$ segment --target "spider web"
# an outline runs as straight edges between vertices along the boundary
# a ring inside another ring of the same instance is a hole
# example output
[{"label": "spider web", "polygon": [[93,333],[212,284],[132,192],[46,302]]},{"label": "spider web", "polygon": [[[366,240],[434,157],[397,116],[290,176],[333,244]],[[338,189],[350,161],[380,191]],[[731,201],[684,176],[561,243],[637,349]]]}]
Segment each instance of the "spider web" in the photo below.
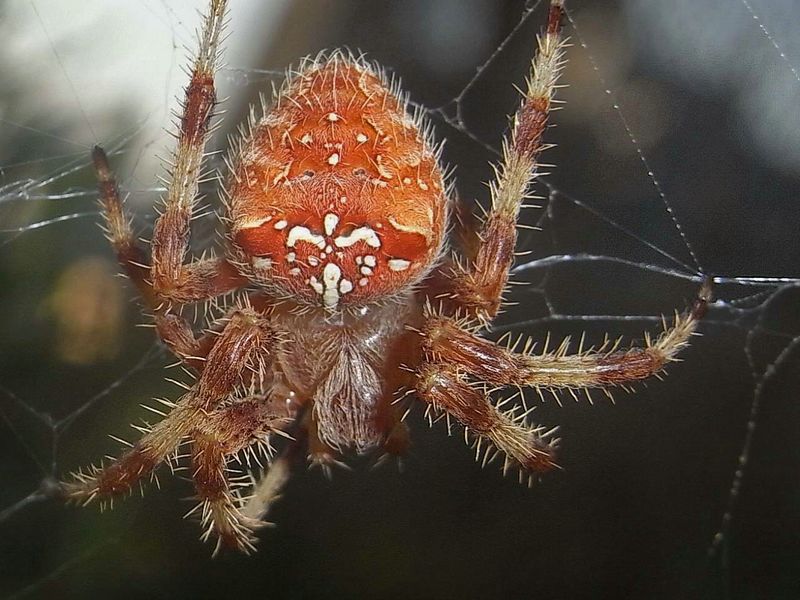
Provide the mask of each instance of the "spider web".
[{"label": "spider web", "polygon": [[[0,72],[9,83],[0,94],[0,297],[4,310],[0,371],[0,594],[9,597],[77,597],[123,589],[144,597],[199,597],[215,591],[310,597],[517,597],[532,586],[557,597],[607,589],[626,597],[728,597],[787,594],[797,562],[800,444],[796,443],[800,288],[797,200],[800,189],[800,44],[790,25],[800,16],[792,2],[681,2],[571,3],[568,32],[572,40],[562,99],[546,161],[558,165],[539,186],[542,209],[525,212],[521,237],[512,302],[490,335],[511,331],[542,338],[581,334],[597,344],[606,332],[634,339],[661,326],[661,316],[690,303],[705,273],[714,277],[716,298],[698,340],[665,380],[597,404],[545,401],[535,420],[563,427],[565,473],[555,473],[531,493],[474,467],[463,447],[439,430],[414,429],[415,447],[405,473],[343,474],[327,486],[311,475],[293,481],[256,558],[209,561],[191,526],[179,521],[188,487],[182,481],[163,481],[164,491],[122,503],[111,516],[64,508],[55,497],[57,478],[119,445],[103,437],[147,416],[138,403],[180,392],[162,381],[170,358],[141,321],[131,290],[113,280],[115,265],[100,232],[88,150],[97,141],[108,149],[145,237],[152,226],[152,206],[162,191],[156,154],[164,152],[173,99],[183,82],[184,46],[192,47],[197,15],[183,4],[142,0],[115,14],[104,7],[61,16],[42,1],[6,8]],[[226,68],[218,76],[232,128],[258,93],[279,81],[284,66],[322,47],[349,45],[391,67],[448,142],[445,157],[455,168],[460,198],[486,202],[485,187],[502,133],[531,54],[531,42],[545,15],[540,3],[441,0],[370,7],[347,3],[315,10],[287,3],[234,3]],[[197,221],[197,250],[214,243],[214,218]]]}]

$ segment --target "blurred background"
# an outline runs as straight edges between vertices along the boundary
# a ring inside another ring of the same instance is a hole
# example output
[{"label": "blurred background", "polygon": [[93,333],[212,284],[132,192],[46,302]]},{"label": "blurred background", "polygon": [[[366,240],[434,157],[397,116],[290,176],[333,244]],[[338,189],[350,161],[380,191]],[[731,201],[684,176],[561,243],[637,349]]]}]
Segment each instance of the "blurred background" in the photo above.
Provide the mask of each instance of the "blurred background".
[{"label": "blurred background", "polygon": [[[461,438],[412,414],[413,447],[401,473],[392,465],[371,471],[362,464],[327,481],[319,472],[297,472],[271,516],[278,526],[262,532],[258,555],[210,558],[211,548],[198,541],[199,528],[181,517],[192,505],[190,483],[166,475],[146,496],[118,503],[110,514],[64,506],[51,496],[53,479],[120,449],[106,434],[134,438],[128,424],[147,417],[139,404],[157,396],[177,397],[180,390],[163,380],[170,359],[143,320],[100,230],[88,150],[98,141],[108,149],[142,236],[149,237],[162,174],[159,158],[169,155],[171,119],[204,1],[142,0],[123,2],[33,0],[0,3],[0,507],[0,598],[228,598],[796,598],[800,593],[800,445],[797,441],[800,337],[800,210],[800,39],[796,31],[800,7],[794,0],[571,1],[564,110],[555,114],[546,161],[557,165],[540,189],[542,209],[524,215],[543,231],[522,233],[517,280],[526,282],[490,337],[509,330],[541,338],[581,334],[597,344],[606,332],[635,340],[693,299],[700,271],[724,278],[702,334],[665,378],[614,398],[546,400],[533,415],[536,422],[561,426],[563,472],[552,473],[531,490],[475,464]],[[224,68],[216,78],[227,116],[211,147],[221,150],[250,105],[304,55],[340,45],[363,51],[401,78],[413,102],[427,106],[463,201],[487,201],[486,182],[530,59],[547,7],[515,0],[408,0],[401,2],[233,1]],[[708,552],[730,506],[730,489],[746,439],[747,464],[725,536]],[[197,250],[214,243],[215,219],[196,223]]]}]

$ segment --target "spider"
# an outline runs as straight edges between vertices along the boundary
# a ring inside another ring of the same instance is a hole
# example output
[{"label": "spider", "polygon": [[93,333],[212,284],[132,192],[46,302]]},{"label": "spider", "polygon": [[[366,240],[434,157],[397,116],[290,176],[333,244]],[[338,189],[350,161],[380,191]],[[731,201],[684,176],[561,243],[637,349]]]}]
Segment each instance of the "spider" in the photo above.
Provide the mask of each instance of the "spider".
[{"label": "spider", "polygon": [[[177,402],[163,401],[170,411],[120,456],[109,463],[76,472],[64,488],[67,497],[85,503],[129,493],[163,463],[175,466],[180,448],[187,447],[205,538],[217,537],[217,546],[253,551],[256,531],[288,478],[291,465],[304,461],[329,469],[349,454],[403,455],[410,441],[405,416],[411,402],[423,403],[429,420],[455,419],[486,462],[500,456],[504,471],[515,468],[529,480],[557,466],[555,432],[529,423],[526,412],[492,400],[490,389],[507,386],[555,390],[606,389],[658,375],[688,342],[711,297],[705,288],[691,308],[640,348],[619,350],[615,344],[569,353],[565,343],[555,350],[515,352],[480,336],[500,311],[514,256],[517,218],[534,182],[557,81],[564,62],[563,0],[552,0],[521,103],[504,141],[502,157],[490,186],[491,208],[482,220],[455,208],[454,194],[440,164],[440,151],[421,112],[410,113],[400,89],[376,66],[340,50],[303,61],[259,115],[255,110],[232,144],[227,163],[229,174],[221,193],[225,206],[226,254],[187,261],[190,227],[216,102],[214,81],[227,0],[210,0],[186,91],[164,205],[155,225],[148,257],[135,238],[104,150],[97,146],[92,154],[108,236],[123,269],[152,313],[158,336],[197,379]],[[216,304],[226,297],[235,299],[198,335],[180,310],[189,304]],[[229,462],[261,452],[266,453],[270,466],[260,481],[230,477]],[[277,437],[285,438],[281,453],[272,452]]]}]

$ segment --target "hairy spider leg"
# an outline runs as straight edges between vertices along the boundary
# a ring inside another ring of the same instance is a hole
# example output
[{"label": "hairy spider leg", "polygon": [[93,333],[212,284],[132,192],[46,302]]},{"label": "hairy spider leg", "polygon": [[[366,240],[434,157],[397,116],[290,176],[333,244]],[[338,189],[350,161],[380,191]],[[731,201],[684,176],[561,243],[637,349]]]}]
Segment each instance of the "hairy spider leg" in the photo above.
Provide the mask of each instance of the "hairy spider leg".
[{"label": "hairy spider leg", "polygon": [[159,299],[178,305],[212,298],[226,293],[246,283],[234,266],[222,258],[213,258],[184,264],[189,246],[190,225],[201,179],[205,145],[211,133],[211,122],[216,101],[214,75],[218,58],[220,37],[224,24],[226,9],[226,0],[214,0],[204,22],[198,51],[192,68],[190,82],[186,90],[176,146],[170,171],[170,179],[162,213],[157,220],[151,242],[152,264],[150,270],[152,286]]},{"label": "hairy spider leg", "polygon": [[[247,283],[226,260],[218,258],[204,259],[183,266],[187,247],[192,209],[196,198],[204,147],[214,104],[213,74],[219,38],[225,11],[225,2],[215,2],[205,22],[191,81],[186,93],[172,174],[173,178],[165,204],[165,213],[158,219],[152,242],[152,266],[148,266],[145,252],[137,243],[131,227],[131,218],[126,214],[117,183],[104,150],[98,146],[93,149],[92,156],[105,223],[105,231],[116,253],[118,261],[141,295],[147,308],[153,311],[156,328],[162,340],[182,361],[198,370],[202,369],[204,359],[213,345],[216,336],[206,335],[198,339],[187,320],[168,312],[174,302],[183,303],[210,299],[232,291]],[[170,276],[175,278],[172,284],[168,281]]]},{"label": "hairy spider leg", "polygon": [[465,440],[473,436],[478,458],[483,445],[485,450],[484,463],[489,462],[498,452],[505,455],[504,474],[512,465],[518,465],[522,471],[528,474],[548,471],[555,467],[555,450],[558,440],[550,437],[554,431],[547,432],[542,428],[527,424],[525,413],[518,413],[513,409],[504,411],[492,404],[487,392],[469,383],[464,373],[457,364],[428,360],[420,367],[416,387],[417,396],[438,413],[452,416],[465,427]]},{"label": "hairy spider leg", "polygon": [[92,151],[92,158],[104,223],[103,229],[116,254],[119,265],[138,290],[146,306],[151,308],[159,304],[151,285],[147,277],[148,266],[146,265],[147,259],[144,251],[136,241],[132,228],[132,220],[125,210],[116,179],[110,167],[106,152],[99,146],[95,146]]},{"label": "hairy spider leg", "polygon": [[[188,321],[176,314],[167,312],[169,305],[165,304],[153,288],[148,276],[150,271],[145,251],[137,242],[132,230],[131,219],[126,213],[116,180],[110,168],[105,150],[98,146],[91,151],[105,223],[104,230],[115,251],[118,262],[139,293],[145,305],[152,313],[157,332],[164,343],[186,364],[198,370],[202,370],[205,358],[217,337],[209,333],[197,338]],[[222,269],[211,268],[219,280],[212,286],[221,293],[225,293],[239,286],[241,282],[230,276]]]},{"label": "hairy spider leg", "polygon": [[265,524],[261,519],[263,513],[256,517],[241,513],[243,499],[238,493],[238,488],[251,486],[252,482],[248,475],[233,482],[227,467],[230,460],[242,452],[246,452],[245,459],[249,465],[251,458],[260,465],[260,456],[269,461],[273,453],[271,434],[287,435],[282,432],[294,421],[294,415],[283,405],[268,402],[266,397],[257,396],[237,401],[214,412],[191,432],[191,459],[192,475],[201,513],[201,520],[205,528],[202,539],[207,540],[212,534],[217,536],[216,553],[222,546],[246,552],[254,551],[254,531]]},{"label": "hairy spider leg", "polygon": [[[496,178],[490,185],[492,204],[488,215],[476,234],[470,234],[469,227],[477,224],[477,218],[461,215],[460,238],[466,242],[466,264],[456,260],[449,272],[438,272],[450,281],[444,284],[446,292],[435,294],[443,312],[467,315],[486,325],[498,314],[514,257],[517,221],[520,209],[538,175],[538,157],[546,147],[542,141],[563,61],[565,41],[562,37],[563,0],[551,0],[547,27],[542,36],[537,36],[538,50],[532,62],[525,95],[513,119],[513,125],[503,144],[503,158],[496,170]],[[479,452],[485,440],[485,463],[494,449],[505,455],[504,471],[514,464],[529,474],[553,469],[556,442],[541,428],[527,424],[525,413],[519,415],[514,408],[504,412],[492,404],[486,392],[470,384],[466,376],[468,372],[459,362],[446,360],[432,349],[438,349],[435,333],[436,313],[428,306],[425,312],[425,324],[420,332],[423,340],[415,390],[419,398],[439,413],[454,417],[466,428],[465,436],[473,434]],[[464,324],[452,321],[457,330]],[[485,347],[493,347],[492,342],[485,342]],[[435,291],[442,283],[434,282]]]},{"label": "hairy spider leg", "polygon": [[258,481],[253,480],[249,496],[244,501],[240,509],[243,516],[251,522],[262,523],[264,518],[268,513],[274,502],[280,498],[280,494],[289,479],[292,466],[305,460],[305,448],[306,442],[302,434],[290,440],[270,463],[266,471]]},{"label": "hairy spider leg", "polygon": [[568,340],[554,351],[543,350],[541,354],[533,354],[530,339],[523,353],[517,353],[477,336],[471,331],[487,324],[498,313],[514,254],[516,220],[521,206],[537,173],[537,157],[545,147],[542,139],[563,59],[564,40],[560,37],[564,11],[562,0],[551,0],[547,29],[539,39],[539,51],[534,59],[525,97],[515,116],[513,129],[504,144],[504,159],[491,186],[492,208],[477,237],[480,242],[472,260],[467,267],[456,266],[451,273],[453,294],[435,310],[428,304],[425,309],[424,324],[420,330],[422,359],[416,389],[420,398],[438,411],[456,417],[473,435],[491,442],[495,450],[487,448],[484,463],[497,451],[505,455],[504,471],[514,463],[524,472],[542,472],[554,467],[554,442],[547,439],[552,433],[528,424],[525,413],[518,414],[514,408],[504,413],[491,405],[485,393],[478,392],[476,386],[499,386],[534,387],[541,390],[609,388],[655,376],[687,345],[712,297],[708,280],[703,286],[695,303],[686,313],[676,316],[673,326],[664,325],[664,331],[654,340],[646,333],[644,347],[618,351],[618,343],[607,343],[597,349],[578,349],[577,354],[568,354]]},{"label": "hairy spider leg", "polygon": [[[231,317],[209,355],[208,366],[191,389],[160,422],[145,431],[144,435],[126,452],[108,465],[74,473],[72,482],[64,484],[65,493],[70,498],[85,503],[97,500],[110,500],[119,495],[129,493],[140,480],[153,474],[154,469],[172,456],[187,438],[200,445],[195,450],[195,486],[201,499],[211,515],[211,526],[226,541],[241,542],[229,528],[229,522],[217,523],[224,513],[221,507],[228,504],[229,488],[209,475],[213,461],[213,451],[219,450],[226,456],[233,455],[275,429],[276,419],[284,416],[262,403],[258,406],[245,400],[218,408],[242,383],[243,376],[248,370],[265,371],[277,340],[265,317],[251,309],[243,308]],[[211,449],[207,441],[212,431],[217,435],[215,448]],[[233,427],[234,421],[238,425],[248,425],[243,430]]]},{"label": "hairy spider leg", "polygon": [[[550,5],[548,23],[543,35],[537,37],[538,51],[533,59],[524,97],[514,117],[510,134],[504,139],[502,162],[495,168],[496,176],[490,185],[491,208],[475,237],[463,232],[461,236],[467,242],[466,263],[457,260],[450,276],[451,286],[444,300],[470,315],[488,323],[499,311],[513,261],[517,236],[517,219],[524,202],[530,197],[531,186],[540,173],[538,159],[542,151],[548,147],[542,140],[553,101],[558,79],[563,66],[566,41],[562,38],[563,0],[553,0]],[[478,222],[474,217],[461,216],[465,228]]]},{"label": "hairy spider leg", "polygon": [[599,348],[584,350],[580,347],[576,354],[568,354],[568,339],[552,352],[545,349],[539,354],[533,353],[533,341],[529,339],[526,344],[528,350],[520,353],[502,347],[467,330],[464,323],[449,317],[436,315],[431,310],[422,332],[425,357],[435,362],[458,365],[460,369],[481,381],[494,385],[543,388],[548,390],[605,388],[627,384],[659,374],[669,362],[674,361],[678,353],[687,346],[711,298],[710,286],[705,284],[693,306],[683,314],[676,314],[673,325],[669,327],[664,320],[664,330],[654,339],[645,331],[645,347],[616,350],[620,343],[607,341]]}]

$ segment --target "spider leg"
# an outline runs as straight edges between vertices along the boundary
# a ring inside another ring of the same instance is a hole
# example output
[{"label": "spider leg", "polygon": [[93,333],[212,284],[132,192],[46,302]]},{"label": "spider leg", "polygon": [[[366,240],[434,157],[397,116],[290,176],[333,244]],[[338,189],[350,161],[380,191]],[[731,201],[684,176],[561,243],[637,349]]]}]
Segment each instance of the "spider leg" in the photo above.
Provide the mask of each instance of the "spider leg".
[{"label": "spider leg", "polygon": [[298,439],[290,441],[280,454],[270,464],[266,472],[261,479],[254,484],[251,494],[246,498],[240,510],[244,518],[252,522],[263,523],[265,518],[275,501],[279,499],[282,490],[288,481],[293,463],[300,462],[303,458],[303,445]]},{"label": "spider leg", "polygon": [[129,217],[125,213],[116,182],[104,151],[96,145],[92,155],[105,217],[108,236],[123,268],[139,290],[149,308],[159,311],[174,304],[178,305],[215,298],[247,283],[232,264],[221,258],[204,259],[184,264],[189,245],[190,223],[197,198],[205,146],[211,130],[210,126],[216,99],[213,81],[226,9],[226,0],[213,0],[201,31],[199,48],[193,65],[191,79],[185,93],[176,149],[174,153],[163,214],[157,219],[151,243],[152,264],[148,267],[144,252],[136,244]]},{"label": "spider leg", "polygon": [[[452,416],[465,427],[465,438],[470,434],[475,437],[477,452],[481,452],[481,444],[486,440],[484,463],[492,458],[493,448],[505,455],[504,472],[514,464],[524,472],[535,473],[547,471],[557,466],[555,462],[555,447],[557,440],[549,440],[541,428],[530,425],[524,419],[525,415],[517,415],[512,411],[503,411],[491,403],[486,391],[467,382],[465,374],[457,365],[441,362],[427,362],[419,368],[416,388],[417,396],[436,412]],[[428,411],[429,421],[434,420]]]},{"label": "spider leg", "polygon": [[219,56],[219,49],[226,11],[226,0],[212,0],[201,31],[199,47],[191,71],[190,81],[186,89],[176,146],[171,166],[170,179],[162,213],[156,222],[151,243],[152,261],[150,272],[153,288],[159,297],[171,303],[183,304],[220,295],[234,287],[241,285],[242,281],[235,268],[224,260],[200,261],[184,264],[188,250],[190,234],[190,224],[197,198],[206,142],[210,136],[213,113],[216,102],[214,76]]},{"label": "spider leg", "polygon": [[105,223],[103,229],[117,256],[118,262],[129,279],[133,282],[147,306],[153,306],[158,303],[146,276],[148,268],[146,264],[147,260],[144,250],[137,243],[132,228],[132,220],[125,210],[115,177],[110,167],[106,153],[100,146],[95,146],[92,151],[92,157],[98,188],[99,198]]},{"label": "spider leg", "polygon": [[203,361],[216,339],[212,334],[197,339],[189,323],[180,316],[168,313],[171,302],[184,303],[213,298],[231,291],[247,283],[230,263],[220,258],[204,259],[183,266],[189,239],[189,225],[197,192],[204,147],[215,100],[213,74],[225,11],[225,1],[214,0],[205,21],[191,80],[187,89],[173,169],[173,178],[165,204],[165,212],[157,221],[152,244],[152,265],[148,267],[145,252],[136,242],[131,226],[131,218],[126,215],[115,178],[102,148],[95,147],[92,154],[108,236],[115,250],[120,264],[139,291],[147,307],[153,310],[157,331],[167,346],[183,361],[198,370],[202,369]]},{"label": "spider leg", "polygon": [[217,322],[205,333],[199,337],[195,333],[192,327],[185,318],[171,313],[155,316],[155,325],[159,336],[164,343],[183,364],[201,372],[205,366],[208,354],[218,339],[219,326],[224,320]]},{"label": "spider leg", "polygon": [[248,453],[245,457],[249,464],[251,454],[258,463],[258,453],[262,454],[268,459],[272,454],[270,439],[271,433],[283,431],[294,419],[284,406],[274,406],[263,396],[243,399],[216,411],[190,434],[191,443],[192,476],[202,512],[202,521],[205,528],[204,541],[214,534],[218,537],[217,550],[223,546],[247,552],[254,549],[252,531],[265,524],[258,519],[243,514],[240,509],[240,497],[235,494],[230,481],[228,465],[232,457],[242,452]]},{"label": "spider leg", "polygon": [[[645,347],[620,351],[604,348],[567,354],[566,343],[553,352],[544,351],[540,354],[516,353],[478,336],[467,329],[468,323],[434,313],[430,307],[426,307],[426,320],[419,332],[422,339],[422,364],[417,370],[416,393],[434,409],[454,417],[480,440],[476,443],[480,455],[480,442],[485,439],[505,455],[504,472],[511,462],[517,464],[523,472],[541,472],[556,466],[554,460],[555,440],[548,440],[549,434],[525,421],[527,412],[518,415],[516,406],[504,412],[490,403],[482,386],[508,386],[571,390],[617,386],[656,375],[687,345],[706,309],[711,298],[711,288],[707,281],[690,311],[681,315],[654,340],[647,334]],[[487,449],[483,461],[488,461],[491,450]]]},{"label": "spider leg", "polygon": [[[218,339],[219,333],[238,307],[234,306],[221,318],[214,321],[206,331],[198,337],[195,333],[190,323],[183,317],[173,313],[156,311],[154,317],[156,329],[161,339],[180,360],[183,364],[192,368],[199,373],[205,366],[208,354]],[[268,312],[271,305],[262,294],[254,292],[247,296],[248,302],[259,312]]]},{"label": "spider leg", "polygon": [[64,486],[66,495],[75,500],[87,503],[95,499],[108,499],[131,491],[135,484],[152,473],[157,466],[169,458],[192,431],[201,427],[211,411],[233,392],[248,369],[261,370],[276,340],[266,318],[251,309],[243,308],[232,316],[209,354],[209,362],[196,383],[164,419],[147,431],[140,440],[121,456],[106,466],[90,468],[88,474],[81,471],[73,474],[73,480]]},{"label": "spider leg", "polygon": [[[132,230],[130,217],[126,214],[117,183],[104,150],[96,145],[92,153],[107,236],[115,251],[119,264],[137,289],[146,307],[153,311],[156,328],[163,342],[183,361],[196,369],[201,370],[204,359],[217,337],[206,335],[197,340],[189,322],[182,317],[166,311],[162,300],[154,290],[149,279],[149,268],[145,251],[137,242]],[[216,295],[226,293],[241,286],[243,282],[231,265],[222,259],[208,259],[196,263],[199,272],[209,273],[209,286]]]},{"label": "spider leg", "polygon": [[687,345],[706,309],[711,297],[710,283],[705,283],[691,309],[676,316],[672,326],[665,324],[663,332],[654,339],[646,332],[644,347],[616,350],[617,344],[606,343],[598,349],[580,350],[575,354],[568,354],[566,342],[554,351],[545,350],[539,354],[530,352],[517,353],[502,347],[467,330],[464,323],[445,316],[433,314],[431,308],[426,309],[427,319],[421,331],[423,339],[423,354],[429,360],[455,365],[480,381],[495,385],[528,386],[549,389],[565,389],[608,388],[644,379],[658,374]]},{"label": "spider leg", "polygon": [[[542,141],[561,69],[564,63],[563,53],[566,44],[560,31],[564,13],[563,0],[551,0],[547,29],[538,39],[538,51],[533,61],[524,98],[514,117],[511,131],[504,140],[502,161],[496,168],[495,180],[490,184],[491,208],[477,235],[477,245],[474,236],[462,235],[467,241],[465,263],[455,263],[449,275],[450,283],[440,295],[448,303],[485,322],[491,320],[499,310],[513,260],[517,235],[516,230],[519,213],[539,172],[539,154],[548,147]],[[468,224],[470,219],[461,219]]]},{"label": "spider leg", "polygon": [[[192,368],[199,373],[203,370],[209,353],[219,338],[219,334],[233,314],[239,310],[238,306],[232,306],[221,318],[214,320],[206,330],[200,336],[196,335],[190,323],[184,317],[168,312],[164,313],[156,312],[154,319],[156,329],[161,339],[174,355],[180,359],[181,363]],[[255,294],[247,297],[251,305],[258,301],[259,297]],[[263,305],[262,309],[267,309],[268,305]],[[255,309],[261,313],[265,310]]]},{"label": "spider leg", "polygon": [[[115,251],[119,263],[125,273],[136,287],[147,307],[153,310],[157,310],[164,301],[154,289],[149,278],[150,267],[144,249],[138,244],[132,229],[132,220],[125,210],[117,182],[105,152],[100,146],[95,146],[92,151],[92,157],[105,224],[104,230]],[[224,260],[215,258],[198,261],[194,267],[198,274],[204,273],[212,279],[204,285],[211,290],[208,295],[197,299],[206,299],[226,293],[240,286],[242,282],[234,267]]]},{"label": "spider leg", "polygon": [[264,519],[272,506],[280,497],[280,493],[288,481],[290,476],[292,467],[307,460],[308,448],[308,433],[307,422],[308,410],[295,412],[294,426],[290,426],[293,436],[270,463],[266,471],[258,481],[253,480],[253,486],[249,495],[240,502],[240,511],[245,520],[251,523],[256,523],[260,526],[265,524]]}]

